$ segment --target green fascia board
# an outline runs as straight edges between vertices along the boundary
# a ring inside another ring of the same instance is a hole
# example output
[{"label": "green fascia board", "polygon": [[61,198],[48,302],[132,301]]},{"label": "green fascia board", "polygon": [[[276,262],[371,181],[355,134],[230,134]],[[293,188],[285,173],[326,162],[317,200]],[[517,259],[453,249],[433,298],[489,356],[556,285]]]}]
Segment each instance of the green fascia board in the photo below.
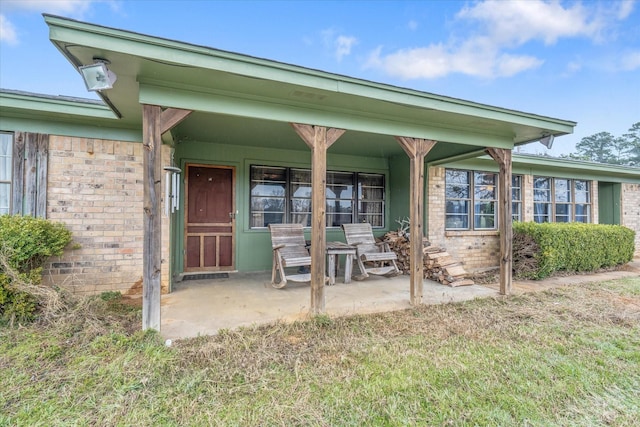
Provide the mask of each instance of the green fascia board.
[{"label": "green fascia board", "polygon": [[[513,154],[512,159],[512,167],[513,173],[520,174],[582,179],[612,182],[640,183],[640,168],[591,162],[570,159],[520,154]],[[473,170],[498,171],[498,164],[488,156],[484,155],[476,158],[445,162],[438,162],[439,167]]]},{"label": "green fascia board", "polygon": [[370,133],[394,136],[410,134],[414,137],[443,141],[449,141],[483,147],[489,146],[509,149],[514,146],[510,136],[473,132],[462,129],[430,126],[408,122],[400,122],[376,115],[356,114],[352,111],[335,109],[331,110],[316,110],[302,104],[289,103],[285,104],[270,99],[255,97],[248,99],[218,92],[210,93],[192,88],[171,88],[148,84],[141,82],[139,99],[141,104],[170,105],[175,108],[189,109],[220,114],[244,116],[268,120],[313,124]]},{"label": "green fascia board", "polygon": [[32,115],[36,115],[41,114],[46,115],[50,113],[61,116],[65,115],[104,119],[117,119],[109,107],[101,101],[95,100],[62,96],[53,96],[12,90],[0,89],[0,108],[3,111],[25,111]]},{"label": "green fascia board", "polygon": [[95,100],[58,96],[53,96],[6,90],[0,90],[0,131],[24,131],[78,137],[107,139],[137,142],[141,141],[141,131],[140,127],[132,128],[125,128],[114,116],[111,110],[100,101]]},{"label": "green fascia board", "polygon": [[[542,128],[555,135],[571,133],[576,122],[558,119],[433,94],[349,77],[215,49],[77,21],[45,14],[44,18],[50,29],[50,38],[68,58],[73,63],[63,46],[67,43],[83,45],[159,61],[226,72],[253,78],[286,83],[298,86],[368,98],[378,101],[421,109],[435,110],[525,126]],[[516,139],[515,143],[525,142]]]}]

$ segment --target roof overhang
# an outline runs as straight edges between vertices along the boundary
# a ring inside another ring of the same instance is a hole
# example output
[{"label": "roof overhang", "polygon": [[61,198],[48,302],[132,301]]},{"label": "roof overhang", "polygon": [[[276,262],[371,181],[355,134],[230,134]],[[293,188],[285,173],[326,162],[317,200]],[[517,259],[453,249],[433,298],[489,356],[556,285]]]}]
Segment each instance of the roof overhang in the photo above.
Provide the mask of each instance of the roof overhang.
[{"label": "roof overhang", "polygon": [[550,135],[559,136],[572,132],[576,123],[358,79],[200,46],[77,21],[45,14],[45,19],[50,29],[50,39],[75,68],[92,63],[95,57],[106,59],[118,78],[115,87],[99,94],[127,126],[141,126],[141,103],[193,110],[193,114],[174,129],[174,138],[186,141],[234,140],[243,141],[236,132],[249,129],[263,135],[265,129],[271,134],[271,143],[281,148],[299,146],[298,137],[287,124],[293,122],[347,129],[335,151],[356,154],[375,146],[383,147],[382,156],[403,152],[391,137],[395,135],[429,139],[458,145],[457,149],[451,147],[434,149],[429,158],[440,158],[477,150],[486,147],[508,148]]},{"label": "roof overhang", "polygon": [[[558,158],[545,156],[524,154],[514,154],[512,160],[513,173],[522,174],[593,180],[611,182],[640,183],[640,168],[628,166],[598,163],[566,158]],[[478,170],[498,171],[498,164],[488,156],[480,156],[475,158],[466,158],[450,159],[446,161],[436,162],[432,164],[450,168],[454,168]]]}]

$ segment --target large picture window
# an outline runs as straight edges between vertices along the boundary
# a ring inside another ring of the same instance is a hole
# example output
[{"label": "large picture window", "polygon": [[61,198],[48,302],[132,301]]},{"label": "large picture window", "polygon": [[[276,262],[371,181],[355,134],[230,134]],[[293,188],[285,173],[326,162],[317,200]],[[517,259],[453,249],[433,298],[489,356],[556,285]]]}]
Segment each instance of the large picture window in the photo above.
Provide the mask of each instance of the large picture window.
[{"label": "large picture window", "polygon": [[539,177],[534,177],[534,221],[539,223],[546,222],[583,222],[587,223],[591,221],[590,183],[584,180],[576,180],[561,178]]},{"label": "large picture window", "polygon": [[[497,177],[495,173],[465,171],[463,170],[447,169],[445,173],[445,192],[446,196],[445,207],[445,228],[449,230],[468,230],[473,229],[477,230],[496,229],[497,225]],[[473,216],[471,209],[473,205]]]},{"label": "large picture window", "polygon": [[[263,228],[272,223],[299,223],[306,227],[311,226],[312,201],[311,192],[311,171],[306,169],[252,165],[250,175],[251,198],[250,205],[251,211],[250,228]],[[375,229],[384,227],[385,194],[384,176],[380,174],[328,171],[326,185],[326,227],[339,227],[344,223],[369,222]]]},{"label": "large picture window", "polygon": [[11,203],[12,169],[12,159],[13,137],[13,133],[8,133],[0,132],[0,215],[6,214],[10,213]]}]

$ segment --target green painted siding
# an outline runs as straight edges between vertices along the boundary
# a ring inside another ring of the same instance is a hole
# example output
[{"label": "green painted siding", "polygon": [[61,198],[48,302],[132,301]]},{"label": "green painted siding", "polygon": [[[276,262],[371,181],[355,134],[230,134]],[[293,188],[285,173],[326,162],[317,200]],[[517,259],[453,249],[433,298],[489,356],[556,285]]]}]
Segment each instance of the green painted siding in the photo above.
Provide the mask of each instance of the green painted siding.
[{"label": "green painted siding", "polygon": [[[188,141],[177,143],[175,150],[175,161],[184,171],[188,163],[230,166],[235,167],[236,187],[235,202],[238,213],[236,221],[236,246],[235,253],[237,270],[244,272],[270,270],[272,261],[270,238],[268,230],[249,229],[249,199],[250,195],[249,170],[251,165],[260,165],[311,168],[311,156],[304,143],[300,142],[300,150],[279,150],[262,147],[252,147]],[[329,152],[327,158],[327,170],[380,173],[385,175],[386,189],[386,225],[393,228],[394,220],[390,211],[396,197],[406,201],[408,211],[408,194],[404,196],[393,191],[393,198],[390,182],[396,182],[389,175],[389,159],[376,157],[333,155]],[[181,207],[173,218],[175,242],[172,254],[174,261],[173,270],[177,273],[183,272],[184,228],[184,197]],[[341,229],[327,229],[327,241],[345,240]],[[389,229],[375,231],[378,236]],[[185,195],[183,175],[183,186],[181,194]]]},{"label": "green painted siding", "polygon": [[396,220],[409,217],[410,213],[410,209],[409,200],[410,196],[409,192],[410,184],[410,164],[408,156],[404,154],[403,155],[391,157],[389,160],[390,169],[392,172],[389,182],[389,193],[393,194],[393,203],[391,203],[389,209],[390,217],[388,222],[389,228],[393,230],[397,228]]}]

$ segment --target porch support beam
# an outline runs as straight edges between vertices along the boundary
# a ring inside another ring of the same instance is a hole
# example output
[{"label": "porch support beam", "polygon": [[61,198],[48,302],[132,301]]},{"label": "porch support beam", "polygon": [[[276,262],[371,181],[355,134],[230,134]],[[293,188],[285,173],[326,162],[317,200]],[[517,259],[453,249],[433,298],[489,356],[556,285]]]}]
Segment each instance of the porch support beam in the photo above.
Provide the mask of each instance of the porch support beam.
[{"label": "porch support beam", "polygon": [[142,326],[143,330],[150,329],[160,330],[161,261],[161,144],[161,120],[162,110],[160,106],[143,104],[143,172],[144,200],[143,207],[144,217],[143,258],[143,301]]},{"label": "porch support beam", "polygon": [[328,149],[346,130],[294,123],[290,124],[311,150],[312,170],[311,178],[312,192],[311,254],[311,296],[310,309],[312,315],[325,312],[325,291],[326,225],[326,158]]},{"label": "porch support beam", "polygon": [[512,282],[512,239],[513,235],[512,224],[512,151],[508,149],[494,148],[487,148],[486,151],[500,166],[498,189],[499,187],[499,216],[498,220],[499,224],[500,244],[500,294],[507,295],[511,294]]},{"label": "porch support beam", "polygon": [[192,110],[187,110],[172,108],[168,108],[161,112],[161,134],[163,134],[171,129],[181,122],[193,112]]},{"label": "porch support beam", "polygon": [[397,140],[410,159],[410,301],[412,305],[417,305],[422,304],[423,292],[424,269],[423,252],[423,243],[424,229],[423,225],[424,199],[424,170],[425,172],[424,160],[426,156],[436,143],[437,141],[415,138],[396,136]]},{"label": "porch support beam", "polygon": [[156,105],[143,104],[143,185],[144,189],[143,214],[143,301],[142,326],[143,330],[152,329],[160,331],[161,325],[160,311],[161,295],[162,233],[161,226],[161,211],[162,142],[161,135],[172,128],[186,118],[193,111],[170,108],[163,111],[161,107]]}]

